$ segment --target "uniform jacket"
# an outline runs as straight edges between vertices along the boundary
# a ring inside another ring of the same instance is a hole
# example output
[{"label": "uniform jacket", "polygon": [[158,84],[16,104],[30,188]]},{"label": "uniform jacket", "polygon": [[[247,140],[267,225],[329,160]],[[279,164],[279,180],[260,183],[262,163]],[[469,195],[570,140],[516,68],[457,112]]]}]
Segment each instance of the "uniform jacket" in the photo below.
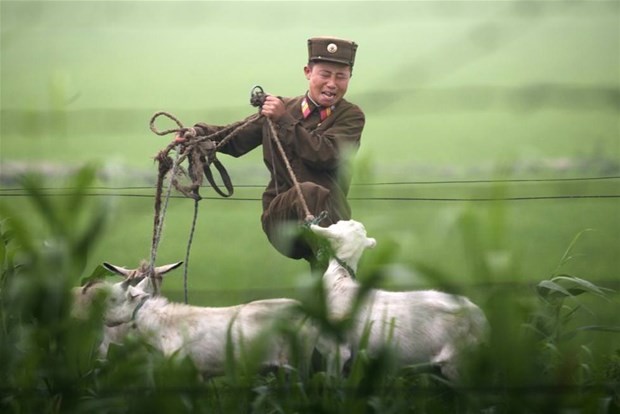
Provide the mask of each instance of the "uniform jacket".
[{"label": "uniform jacket", "polygon": [[[318,184],[330,190],[331,201],[350,214],[350,208],[346,199],[350,184],[349,158],[358,150],[365,121],[365,115],[359,107],[343,99],[337,103],[330,116],[321,122],[318,109],[313,111],[309,117],[304,120],[301,109],[304,95],[293,98],[282,98],[287,111],[274,125],[280,141],[299,183],[310,181]],[[293,188],[293,183],[276,145],[272,140],[269,126],[266,118],[262,117],[242,130],[225,145],[220,148],[221,152],[237,157],[241,156],[262,144],[264,162],[271,173],[271,179],[262,196],[263,211],[268,209],[270,202],[279,194]],[[219,127],[200,123],[195,126],[204,129],[210,134],[224,127]],[[316,215],[321,212],[311,212]]]}]

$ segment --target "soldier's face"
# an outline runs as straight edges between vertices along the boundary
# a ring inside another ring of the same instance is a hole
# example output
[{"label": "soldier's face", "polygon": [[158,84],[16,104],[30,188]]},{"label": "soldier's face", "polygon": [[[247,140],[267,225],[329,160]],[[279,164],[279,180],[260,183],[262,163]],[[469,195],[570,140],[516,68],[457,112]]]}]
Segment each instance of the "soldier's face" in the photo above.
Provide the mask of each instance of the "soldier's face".
[{"label": "soldier's face", "polygon": [[335,104],[345,96],[351,75],[351,70],[349,66],[334,63],[324,62],[317,62],[304,68],[305,75],[309,82],[309,90],[310,96],[317,104],[328,107]]}]

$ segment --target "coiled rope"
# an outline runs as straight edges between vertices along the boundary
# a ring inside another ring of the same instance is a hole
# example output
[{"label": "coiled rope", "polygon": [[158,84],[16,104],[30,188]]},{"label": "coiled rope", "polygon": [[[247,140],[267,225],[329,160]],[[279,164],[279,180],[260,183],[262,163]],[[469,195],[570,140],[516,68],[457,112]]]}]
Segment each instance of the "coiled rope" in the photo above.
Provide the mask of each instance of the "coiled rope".
[{"label": "coiled rope", "polygon": [[[234,191],[229,175],[222,164],[217,160],[216,153],[218,147],[224,144],[245,127],[255,120],[258,116],[249,117],[246,121],[232,124],[214,134],[206,136],[197,136],[195,128],[185,128],[179,120],[169,113],[161,111],[154,114],[151,119],[149,124],[151,131],[160,136],[174,133],[183,136],[184,141],[174,140],[154,157],[158,164],[158,173],[154,209],[154,224],[149,265],[149,277],[154,277],[154,271],[158,248],[161,238],[165,214],[173,186],[187,197],[194,199],[194,213],[186,250],[184,265],[184,301],[188,304],[188,276],[189,258],[198,215],[198,202],[202,199],[199,193],[199,189],[203,181],[203,173],[214,190],[223,197],[230,197]],[[158,131],[155,127],[155,122],[160,116],[164,116],[175,122],[179,128]],[[218,170],[226,188],[226,192],[220,189],[214,179],[210,169],[212,163]],[[187,186],[182,185],[178,178],[180,170],[191,179],[191,184]],[[171,171],[170,180],[162,204],[163,186],[166,175]],[[187,158],[189,163],[187,173],[182,169],[181,164]],[[229,134],[216,144],[213,140],[227,133]],[[169,154],[174,149],[176,153],[175,160],[171,158]],[[154,284],[157,294],[158,284]]]}]

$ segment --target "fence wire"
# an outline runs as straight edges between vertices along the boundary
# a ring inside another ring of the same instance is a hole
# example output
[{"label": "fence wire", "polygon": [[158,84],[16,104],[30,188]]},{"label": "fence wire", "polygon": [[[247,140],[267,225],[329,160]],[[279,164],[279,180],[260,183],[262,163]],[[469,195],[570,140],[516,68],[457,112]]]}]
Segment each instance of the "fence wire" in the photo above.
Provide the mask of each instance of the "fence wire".
[{"label": "fence wire", "polygon": [[[349,201],[372,201],[415,202],[427,201],[432,202],[496,202],[562,200],[595,200],[616,199],[620,198],[620,185],[617,193],[591,194],[552,194],[496,197],[434,197],[412,196],[348,196]],[[356,188],[380,188],[414,186],[435,186],[452,185],[467,186],[471,185],[516,184],[531,183],[535,184],[552,183],[597,182],[619,180],[620,176],[600,176],[594,177],[523,179],[502,179],[423,181],[399,181],[389,182],[355,183],[351,185],[352,191]],[[154,186],[98,186],[88,188],[86,196],[95,197],[151,198],[153,194],[139,193],[145,191],[155,190]],[[73,195],[74,187],[46,187],[41,190],[47,192],[49,196],[61,197]],[[0,188],[0,194],[3,198],[8,197],[28,197],[27,193],[21,188],[13,187],[9,188]],[[204,196],[203,199],[231,201],[260,201],[262,197],[243,197],[235,196],[224,199],[218,196]],[[254,189],[263,189],[265,185],[253,184],[236,185],[237,188]],[[171,198],[187,198],[182,195],[171,195]]]}]

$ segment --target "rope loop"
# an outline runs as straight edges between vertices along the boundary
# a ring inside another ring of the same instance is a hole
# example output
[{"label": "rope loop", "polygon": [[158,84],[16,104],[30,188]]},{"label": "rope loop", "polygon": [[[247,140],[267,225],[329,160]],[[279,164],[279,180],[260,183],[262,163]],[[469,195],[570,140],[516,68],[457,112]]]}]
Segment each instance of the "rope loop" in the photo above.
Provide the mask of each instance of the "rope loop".
[{"label": "rope loop", "polygon": [[[181,122],[175,117],[167,112],[162,111],[160,112],[156,112],[152,117],[149,123],[150,130],[157,135],[161,136],[180,131],[184,128]],[[173,121],[177,124],[179,128],[175,129],[171,129],[162,131],[158,131],[155,127],[155,123],[156,119],[161,116],[165,116]]]},{"label": "rope loop", "polygon": [[[151,131],[160,136],[172,133],[176,133],[178,137],[154,158],[160,163],[160,176],[167,173],[171,168],[163,168],[162,163],[166,165],[172,164],[167,161],[169,151],[176,147],[180,147],[179,165],[187,158],[189,165],[187,172],[180,167],[181,174],[189,177],[191,182],[189,185],[182,185],[177,174],[172,174],[171,181],[174,187],[187,197],[196,200],[201,200],[199,190],[205,177],[213,189],[222,197],[229,197],[235,192],[229,174],[216,156],[218,145],[210,136],[199,136],[196,128],[186,127],[174,116],[167,112],[161,111],[154,114],[149,123]],[[178,128],[159,131],[155,126],[155,122],[161,115],[177,123]],[[221,177],[225,190],[220,189],[214,178],[210,168],[210,164],[214,164]]]}]

